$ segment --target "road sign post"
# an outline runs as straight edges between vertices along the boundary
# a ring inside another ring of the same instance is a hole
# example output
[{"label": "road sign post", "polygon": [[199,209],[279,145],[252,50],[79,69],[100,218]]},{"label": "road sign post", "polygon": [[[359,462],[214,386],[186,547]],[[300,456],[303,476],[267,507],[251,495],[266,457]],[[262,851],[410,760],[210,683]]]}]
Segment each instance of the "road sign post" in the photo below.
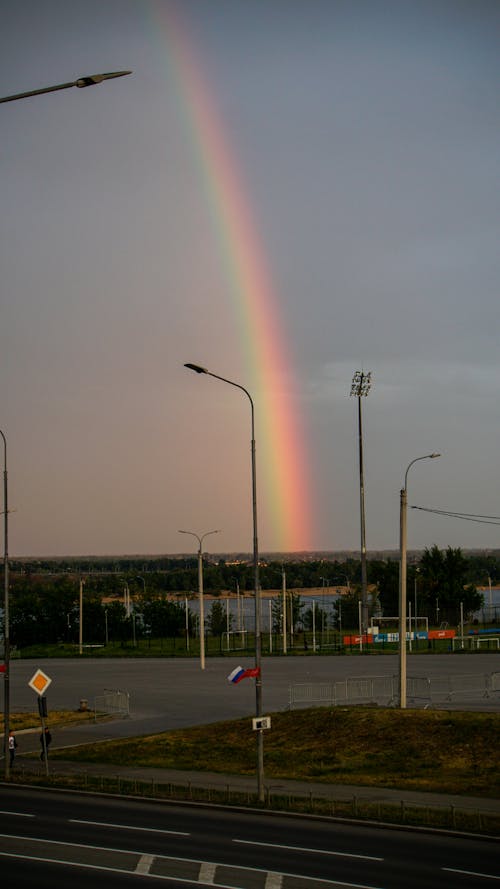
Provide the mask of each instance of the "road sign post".
[{"label": "road sign post", "polygon": [[32,677],[28,684],[38,696],[38,706],[41,722],[41,739],[43,755],[45,766],[46,775],[49,776],[48,755],[46,742],[44,717],[47,717],[47,701],[44,694],[53,680],[39,668]]}]

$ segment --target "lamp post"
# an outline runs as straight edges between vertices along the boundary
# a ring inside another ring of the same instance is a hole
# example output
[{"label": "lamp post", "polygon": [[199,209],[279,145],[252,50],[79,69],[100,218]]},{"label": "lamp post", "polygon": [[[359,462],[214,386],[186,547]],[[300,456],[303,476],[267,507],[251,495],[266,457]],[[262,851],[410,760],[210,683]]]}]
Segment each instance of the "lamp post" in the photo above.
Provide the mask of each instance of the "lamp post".
[{"label": "lamp post", "polygon": [[[250,401],[251,415],[251,459],[252,493],[253,541],[254,604],[255,608],[255,661],[256,675],[255,679],[256,697],[256,717],[260,718],[262,714],[262,687],[261,664],[261,597],[260,592],[257,523],[256,470],[255,443],[255,428],[254,405],[252,397],[246,388],[235,382],[211,372],[205,368],[188,362],[184,366],[199,374],[205,374],[230,385],[242,391]],[[264,802],[264,776],[263,753],[263,731],[260,727],[257,731],[257,791],[259,801]]]},{"label": "lamp post", "polygon": [[287,599],[286,573],[283,564],[281,573],[282,577],[282,624],[283,646],[283,655],[287,654],[287,613],[286,615]]},{"label": "lamp post", "polygon": [[407,545],[407,480],[409,470],[413,464],[421,460],[438,458],[440,453],[432,453],[415,459],[411,461],[406,470],[403,487],[400,492],[400,561],[399,584],[399,672],[400,694],[400,709],[406,709],[406,616],[407,600],[406,577]]},{"label": "lamp post", "polygon": [[366,539],[365,516],[364,489],[363,448],[362,423],[362,397],[367,396],[371,386],[371,372],[356,371],[353,377],[350,395],[356,397],[358,401],[358,423],[359,457],[360,495],[360,525],[361,547],[361,585],[362,589],[361,608],[361,634],[366,633],[368,625],[367,567],[366,560]]},{"label": "lamp post", "polygon": [[9,739],[10,705],[10,641],[9,618],[9,575],[8,552],[8,485],[7,462],[7,442],[5,434],[0,430],[4,448],[3,495],[4,517],[4,639],[4,736],[5,778],[9,780],[10,772]]},{"label": "lamp post", "polygon": [[198,555],[198,583],[199,601],[200,623],[200,669],[205,670],[205,643],[204,620],[203,578],[203,560],[202,543],[205,537],[211,534],[220,533],[220,530],[209,531],[200,536],[194,532],[182,530],[179,530],[179,533],[187,534],[193,536],[197,539],[199,544]]},{"label": "lamp post", "polygon": [[83,588],[85,581],[84,579],[80,578],[79,583],[79,655],[81,656],[83,652]]},{"label": "lamp post", "polygon": [[[9,588],[8,565],[8,509],[7,486],[7,446],[5,434],[0,430],[4,446],[4,737],[5,777],[10,778],[10,760],[8,748],[8,739],[10,715],[10,646],[9,623]],[[101,83],[106,80],[124,76],[133,73],[126,69],[125,71],[111,72],[93,75],[86,75],[73,81],[0,98],[0,104],[18,100],[74,87],[83,88]],[[82,630],[81,611],[80,606],[80,635]],[[82,651],[82,641],[80,636],[80,655]]]},{"label": "lamp post", "polygon": [[98,84],[106,80],[120,77],[128,75],[132,73],[129,69],[124,71],[112,72],[107,73],[83,76],[73,81],[21,93],[0,98],[0,103],[4,103],[48,93],[71,88],[73,87],[82,88]]}]

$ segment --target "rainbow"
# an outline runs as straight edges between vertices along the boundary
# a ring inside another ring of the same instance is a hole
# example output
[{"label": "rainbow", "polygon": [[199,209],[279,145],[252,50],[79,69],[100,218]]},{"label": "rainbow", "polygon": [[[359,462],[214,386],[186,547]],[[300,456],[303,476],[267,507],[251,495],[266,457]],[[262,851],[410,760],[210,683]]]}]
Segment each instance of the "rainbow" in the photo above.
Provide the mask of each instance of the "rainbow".
[{"label": "rainbow", "polygon": [[[210,88],[208,75],[185,21],[181,20],[177,4],[157,3],[155,7],[155,29],[160,28],[161,36],[166,42],[170,77],[174,77],[184,124],[188,129],[194,155],[211,214],[219,246],[222,265],[233,295],[235,312],[241,332],[241,339],[253,392],[258,392],[260,398],[256,399],[258,480],[263,477],[263,484],[259,484],[259,500],[263,500],[270,519],[275,550],[294,552],[313,549],[313,525],[305,437],[299,421],[299,413],[289,397],[270,397],[269,392],[275,390],[279,380],[286,379],[292,366],[283,335],[284,326],[279,316],[279,299],[274,289],[242,176],[218,111],[214,91]],[[228,369],[209,368],[224,376]]]}]

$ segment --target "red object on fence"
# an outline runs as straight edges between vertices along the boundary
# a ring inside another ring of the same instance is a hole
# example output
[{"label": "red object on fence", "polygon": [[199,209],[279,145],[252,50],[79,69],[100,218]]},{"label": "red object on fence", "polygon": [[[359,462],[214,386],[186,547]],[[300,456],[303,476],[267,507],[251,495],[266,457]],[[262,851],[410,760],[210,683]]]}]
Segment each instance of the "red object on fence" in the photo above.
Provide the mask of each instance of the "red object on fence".
[{"label": "red object on fence", "polygon": [[343,636],[343,644],[347,646],[348,645],[360,645],[361,641],[364,644],[373,644],[374,639],[372,635],[367,635],[362,636],[358,635],[348,636]]},{"label": "red object on fence", "polygon": [[428,633],[428,639],[443,639],[454,638],[456,634],[455,630],[451,629],[447,630],[430,630]]}]

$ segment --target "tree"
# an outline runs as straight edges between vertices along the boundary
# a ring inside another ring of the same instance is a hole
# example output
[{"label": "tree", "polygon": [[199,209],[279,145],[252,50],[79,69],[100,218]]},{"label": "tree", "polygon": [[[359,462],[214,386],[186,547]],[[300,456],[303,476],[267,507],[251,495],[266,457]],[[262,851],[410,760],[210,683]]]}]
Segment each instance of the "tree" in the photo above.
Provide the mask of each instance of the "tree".
[{"label": "tree", "polygon": [[434,544],[431,549],[425,550],[420,562],[420,573],[423,589],[421,594],[428,612],[439,614],[441,619],[449,623],[458,623],[460,619],[460,603],[462,603],[465,614],[470,614],[482,606],[484,599],[473,584],[466,584],[468,566],[460,548],[455,549],[448,547],[446,551],[442,551]]},{"label": "tree", "polygon": [[207,616],[207,625],[211,634],[216,637],[221,637],[227,630],[229,624],[229,630],[232,630],[233,619],[231,615],[229,615],[229,621],[228,621],[226,609],[223,603],[219,601],[214,601]]},{"label": "tree", "polygon": [[342,629],[354,629],[358,630],[359,626],[359,609],[360,593],[355,590],[350,593],[344,595],[337,600],[334,605],[334,620],[340,629],[340,614],[341,618]]},{"label": "tree", "polygon": [[185,610],[181,605],[161,598],[150,600],[143,600],[142,611],[144,625],[148,630],[152,636],[157,638],[178,636],[183,634],[185,630]]},{"label": "tree", "polygon": [[377,585],[378,591],[378,595],[384,616],[397,616],[399,612],[399,562],[388,559],[387,561],[378,561],[370,564],[370,580]]},{"label": "tree", "polygon": [[[324,628],[326,628],[328,624],[328,615],[325,609],[320,606],[315,604],[314,611],[314,627],[316,632],[322,632]],[[313,607],[311,606],[305,610],[303,617],[304,628],[309,631],[313,630]]]},{"label": "tree", "polygon": [[10,626],[11,642],[20,648],[39,643],[55,643],[67,639],[68,629],[68,616],[73,610],[77,595],[77,587],[71,579],[62,576],[54,581],[26,576],[16,579],[12,584],[10,600]]},{"label": "tree", "polygon": [[126,610],[124,606],[121,602],[116,601],[108,604],[103,607],[104,617],[104,626],[106,630],[106,621],[107,623],[107,631],[108,641],[125,641],[128,635],[128,629],[126,615]]}]

